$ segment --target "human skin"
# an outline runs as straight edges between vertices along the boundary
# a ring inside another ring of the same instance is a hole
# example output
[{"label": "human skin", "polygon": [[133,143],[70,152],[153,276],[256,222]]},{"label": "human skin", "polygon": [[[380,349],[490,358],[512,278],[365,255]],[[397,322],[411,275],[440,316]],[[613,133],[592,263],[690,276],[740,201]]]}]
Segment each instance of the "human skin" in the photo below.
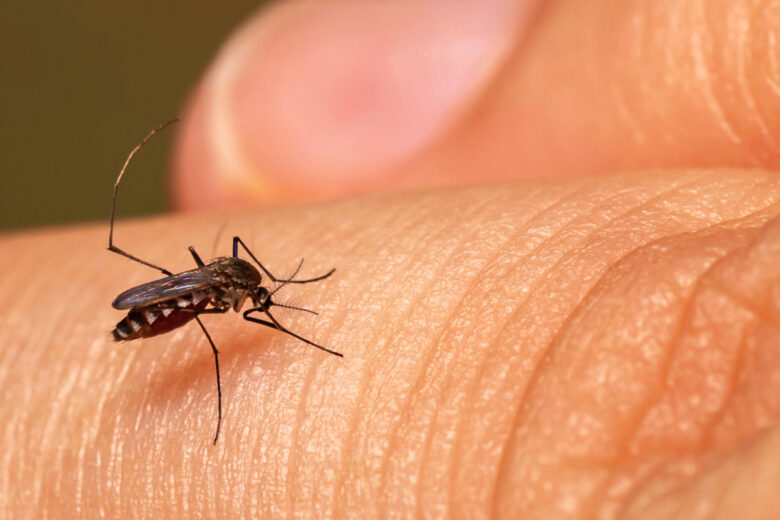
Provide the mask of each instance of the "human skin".
[{"label": "human skin", "polygon": [[[771,173],[729,172],[658,172],[546,184],[518,183],[290,207],[240,215],[170,216],[118,225],[117,240],[120,246],[177,271],[190,267],[189,243],[206,256],[221,223],[239,222],[244,237],[276,273],[289,273],[303,254],[305,277],[336,266],[336,274],[320,283],[284,289],[279,299],[318,310],[319,317],[280,311],[289,328],[345,354],[341,360],[232,314],[204,318],[221,351],[225,414],[220,443],[211,445],[216,416],[214,369],[209,346],[195,325],[158,338],[114,344],[107,331],[122,316],[107,304],[121,290],[155,277],[155,272],[111,253],[95,254],[107,242],[105,225],[4,237],[0,263],[5,294],[19,295],[2,312],[3,449],[0,479],[6,516],[107,517],[187,517],[196,515],[257,518],[292,514],[308,517],[503,517],[596,516],[622,512],[628,517],[692,517],[701,510],[715,517],[763,517],[774,502],[778,479],[780,372],[777,324],[780,184]],[[68,304],[42,311],[41,301]]]},{"label": "human skin", "polygon": [[[705,70],[668,65],[668,45],[638,49],[604,42],[594,48],[554,39],[555,34],[628,34],[640,22],[662,36],[669,20],[630,2],[617,14],[598,2],[589,2],[591,19],[563,1],[530,23],[493,82],[477,91],[449,129],[427,145],[372,171],[371,186],[338,178],[335,200],[232,212],[171,215],[117,224],[117,245],[175,271],[192,267],[187,244],[211,257],[214,238],[225,226],[218,252],[228,251],[230,232],[240,234],[273,272],[290,273],[304,255],[303,277],[338,268],[323,282],[283,289],[280,300],[318,310],[319,316],[279,311],[288,328],[344,354],[341,360],[232,314],[205,318],[220,351],[225,410],[220,442],[210,445],[217,414],[213,362],[206,340],[194,324],[158,338],[115,345],[107,332],[123,316],[108,305],[117,292],[157,276],[154,271],[107,252],[105,224],[18,234],[0,238],[0,285],[14,299],[0,310],[1,411],[0,512],[14,518],[166,517],[505,518],[771,518],[780,484],[780,363],[779,330],[780,179],[772,171],[740,169],[734,166],[774,168],[772,93],[749,87],[752,96],[718,96],[702,78],[718,77],[721,84],[772,83],[774,49],[762,47],[773,21],[745,10],[755,31],[728,39],[712,27],[739,14],[739,3],[707,4],[706,17],[676,18],[675,38],[705,33],[723,38],[718,57],[743,54],[751,60],[703,60]],[[214,82],[232,49],[229,45],[193,96],[177,150],[174,195],[182,208],[235,207],[275,197],[290,201],[326,196],[328,184],[291,182],[299,162],[284,163],[259,140],[241,161],[229,161],[205,114],[215,110]],[[429,169],[465,186],[383,194],[394,182],[411,189]],[[621,54],[638,56],[635,70],[603,69],[598,82],[574,65],[604,63]],[[554,88],[561,81],[538,76],[543,64],[568,73],[565,93]],[[564,50],[571,47],[585,54],[573,61]],[[567,116],[543,118],[544,106]],[[625,105],[643,116],[625,118]],[[516,180],[475,185],[510,176]]]}]

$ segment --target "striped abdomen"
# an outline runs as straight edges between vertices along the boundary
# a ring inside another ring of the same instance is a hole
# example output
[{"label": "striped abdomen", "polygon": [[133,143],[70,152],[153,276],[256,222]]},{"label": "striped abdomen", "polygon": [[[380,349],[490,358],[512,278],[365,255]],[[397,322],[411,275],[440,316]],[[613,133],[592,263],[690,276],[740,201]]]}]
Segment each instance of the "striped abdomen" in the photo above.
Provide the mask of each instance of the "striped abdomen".
[{"label": "striped abdomen", "polygon": [[200,291],[195,293],[155,303],[145,307],[140,307],[130,310],[125,318],[119,321],[112,332],[115,341],[124,341],[154,336],[168,332],[177,328],[194,319],[195,315],[194,310],[203,310],[212,300]]}]

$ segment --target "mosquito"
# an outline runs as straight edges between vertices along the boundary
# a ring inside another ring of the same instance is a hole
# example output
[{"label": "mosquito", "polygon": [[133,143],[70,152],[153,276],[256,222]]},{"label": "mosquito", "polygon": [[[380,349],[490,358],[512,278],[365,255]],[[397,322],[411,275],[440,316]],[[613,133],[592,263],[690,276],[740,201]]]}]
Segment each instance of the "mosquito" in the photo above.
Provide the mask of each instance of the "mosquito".
[{"label": "mosquito", "polygon": [[[165,277],[125,290],[111,303],[115,309],[128,311],[126,316],[118,322],[112,332],[115,341],[126,341],[151,337],[169,332],[193,320],[197,323],[210,344],[215,362],[218,404],[217,426],[213,442],[215,445],[219,437],[222,419],[222,398],[218,349],[199,316],[206,314],[223,314],[231,310],[240,312],[246,301],[251,300],[252,306],[241,314],[245,320],[276,329],[318,349],[339,357],[343,355],[311,341],[285,328],[269,311],[274,306],[318,314],[308,309],[277,303],[271,299],[280,289],[289,284],[304,284],[320,281],[331,276],[335,269],[315,278],[295,279],[303,263],[302,259],[291,277],[286,279],[277,278],[260,262],[239,236],[233,237],[232,256],[219,257],[206,264],[191,245],[188,249],[196,264],[196,268],[176,274],[153,263],[140,259],[114,245],[113,236],[117,192],[124,174],[134,155],[157,133],[180,119],[174,118],[151,131],[129,154],[114,184],[111,211],[108,250],[161,272]],[[273,290],[263,286],[263,275],[277,285]],[[239,257],[239,245],[257,266]]]}]

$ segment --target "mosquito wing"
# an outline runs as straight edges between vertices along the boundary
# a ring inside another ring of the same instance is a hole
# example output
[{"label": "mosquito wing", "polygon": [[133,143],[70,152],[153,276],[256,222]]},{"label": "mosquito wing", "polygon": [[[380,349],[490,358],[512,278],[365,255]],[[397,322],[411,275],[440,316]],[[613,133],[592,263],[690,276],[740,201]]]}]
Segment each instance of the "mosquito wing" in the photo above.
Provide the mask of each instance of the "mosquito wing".
[{"label": "mosquito wing", "polygon": [[181,273],[143,284],[123,292],[111,303],[115,309],[128,309],[143,306],[170,299],[221,284],[222,280],[210,269],[206,266]]}]

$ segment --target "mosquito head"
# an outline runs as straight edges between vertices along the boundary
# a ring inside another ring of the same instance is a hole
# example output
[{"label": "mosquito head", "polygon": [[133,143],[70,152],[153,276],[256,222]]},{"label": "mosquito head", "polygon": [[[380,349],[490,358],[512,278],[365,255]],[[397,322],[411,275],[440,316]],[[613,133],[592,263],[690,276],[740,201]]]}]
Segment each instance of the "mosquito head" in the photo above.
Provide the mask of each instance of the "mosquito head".
[{"label": "mosquito head", "polygon": [[256,307],[261,307],[268,308],[275,304],[273,302],[271,299],[272,293],[268,291],[268,289],[259,285],[252,299]]},{"label": "mosquito head", "polygon": [[272,297],[284,284],[271,292],[264,287],[258,287],[253,296],[253,300],[255,307],[266,309],[268,309],[272,306],[274,306],[306,312],[317,315],[318,313],[309,309],[295,306],[277,303],[272,300]]},{"label": "mosquito head", "polygon": [[[307,312],[317,315],[315,311],[299,307],[277,303],[272,300],[272,297],[281,289],[290,283],[303,283],[299,280],[294,280],[302,265],[303,259],[301,261],[293,274],[290,278],[283,280],[273,280],[281,283],[271,291],[262,286],[258,283],[257,287],[252,295],[253,301],[256,307],[267,310],[272,306],[274,306]],[[330,276],[331,272],[321,278]]]}]

